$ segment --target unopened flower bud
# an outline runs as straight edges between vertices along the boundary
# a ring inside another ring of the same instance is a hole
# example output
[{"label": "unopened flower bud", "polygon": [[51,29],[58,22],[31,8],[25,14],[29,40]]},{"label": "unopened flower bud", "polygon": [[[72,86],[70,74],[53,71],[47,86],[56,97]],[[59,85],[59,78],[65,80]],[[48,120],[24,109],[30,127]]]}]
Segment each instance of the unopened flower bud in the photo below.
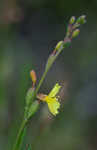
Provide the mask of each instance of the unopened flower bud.
[{"label": "unopened flower bud", "polygon": [[37,79],[36,74],[34,70],[33,69],[30,73],[30,76],[34,85],[35,85]]},{"label": "unopened flower bud", "polygon": [[72,34],[72,38],[74,38],[78,36],[80,32],[80,31],[81,30],[77,29],[75,30],[74,30]]},{"label": "unopened flower bud", "polygon": [[87,16],[84,15],[80,16],[77,20],[78,25],[79,24],[83,24],[86,23],[86,17]]},{"label": "unopened flower bud", "polygon": [[63,41],[59,41],[56,46],[55,50],[59,50],[63,43]]},{"label": "unopened flower bud", "polygon": [[76,18],[74,17],[76,16],[72,16],[70,19],[69,24],[73,24],[74,23]]}]

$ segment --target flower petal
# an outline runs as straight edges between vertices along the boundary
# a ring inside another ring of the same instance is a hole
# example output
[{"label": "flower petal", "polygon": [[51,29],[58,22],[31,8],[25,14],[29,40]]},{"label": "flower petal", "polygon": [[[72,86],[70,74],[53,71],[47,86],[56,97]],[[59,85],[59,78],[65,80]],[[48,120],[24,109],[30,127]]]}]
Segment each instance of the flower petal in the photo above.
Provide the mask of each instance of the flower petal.
[{"label": "flower petal", "polygon": [[51,98],[51,101],[47,101],[48,106],[51,113],[56,116],[56,114],[60,113],[58,111],[59,107],[60,109],[60,104],[57,100],[56,98]]},{"label": "flower petal", "polygon": [[59,91],[61,87],[57,82],[54,87],[51,91],[48,96],[51,97],[55,97],[56,95]]}]

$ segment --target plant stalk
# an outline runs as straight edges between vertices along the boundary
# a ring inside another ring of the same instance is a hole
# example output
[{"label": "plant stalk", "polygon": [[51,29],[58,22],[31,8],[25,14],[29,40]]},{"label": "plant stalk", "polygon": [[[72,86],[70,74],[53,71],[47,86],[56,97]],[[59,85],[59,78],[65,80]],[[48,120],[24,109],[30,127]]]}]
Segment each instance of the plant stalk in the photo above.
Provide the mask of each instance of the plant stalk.
[{"label": "plant stalk", "polygon": [[22,122],[18,133],[15,144],[14,145],[12,150],[19,150],[21,146],[22,142],[21,143],[22,139],[22,135],[24,131],[24,129],[26,129],[27,120],[24,119]]}]

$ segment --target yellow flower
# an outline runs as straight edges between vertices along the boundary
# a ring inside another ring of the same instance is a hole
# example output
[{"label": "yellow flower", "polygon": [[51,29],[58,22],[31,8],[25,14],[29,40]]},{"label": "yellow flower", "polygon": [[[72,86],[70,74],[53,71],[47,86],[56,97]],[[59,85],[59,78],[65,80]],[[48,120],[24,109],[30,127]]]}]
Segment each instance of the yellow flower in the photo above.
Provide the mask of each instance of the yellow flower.
[{"label": "yellow flower", "polygon": [[56,114],[60,113],[58,111],[58,110],[60,107],[60,103],[58,101],[58,97],[56,96],[60,89],[62,87],[57,83],[48,95],[39,94],[37,97],[41,100],[46,102],[48,105],[48,107],[51,113],[56,116]]}]

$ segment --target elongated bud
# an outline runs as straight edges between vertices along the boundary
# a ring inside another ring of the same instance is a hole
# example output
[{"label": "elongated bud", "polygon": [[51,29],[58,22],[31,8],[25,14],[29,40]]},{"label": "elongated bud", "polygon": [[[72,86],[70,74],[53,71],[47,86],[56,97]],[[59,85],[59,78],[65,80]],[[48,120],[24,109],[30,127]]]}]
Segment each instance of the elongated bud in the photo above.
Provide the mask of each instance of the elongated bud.
[{"label": "elongated bud", "polygon": [[37,79],[36,74],[34,70],[33,69],[30,73],[30,76],[34,85],[35,85]]},{"label": "elongated bud", "polygon": [[33,100],[34,92],[35,92],[34,88],[30,88],[27,92],[26,99],[25,112],[24,111],[25,119],[27,117],[27,113],[31,104],[32,103],[33,103],[34,98]]},{"label": "elongated bud", "polygon": [[74,17],[76,16],[72,16],[70,19],[69,24],[73,24],[74,23],[76,18]]},{"label": "elongated bud", "polygon": [[87,16],[83,15],[81,16],[77,19],[76,23],[81,24],[87,23],[86,22],[86,17]]},{"label": "elongated bud", "polygon": [[56,46],[55,50],[59,50],[61,47],[63,43],[63,41],[59,41]]},{"label": "elongated bud", "polygon": [[27,115],[27,119],[31,118],[35,113],[35,111],[36,113],[39,107],[39,104],[37,100],[35,100],[29,108]]},{"label": "elongated bud", "polygon": [[78,36],[80,32],[80,31],[81,30],[77,29],[75,30],[74,30],[72,34],[72,38],[74,38]]},{"label": "elongated bud", "polygon": [[27,91],[26,100],[26,105],[28,106],[32,101],[32,99],[34,94],[34,90],[35,89],[31,88]]}]

